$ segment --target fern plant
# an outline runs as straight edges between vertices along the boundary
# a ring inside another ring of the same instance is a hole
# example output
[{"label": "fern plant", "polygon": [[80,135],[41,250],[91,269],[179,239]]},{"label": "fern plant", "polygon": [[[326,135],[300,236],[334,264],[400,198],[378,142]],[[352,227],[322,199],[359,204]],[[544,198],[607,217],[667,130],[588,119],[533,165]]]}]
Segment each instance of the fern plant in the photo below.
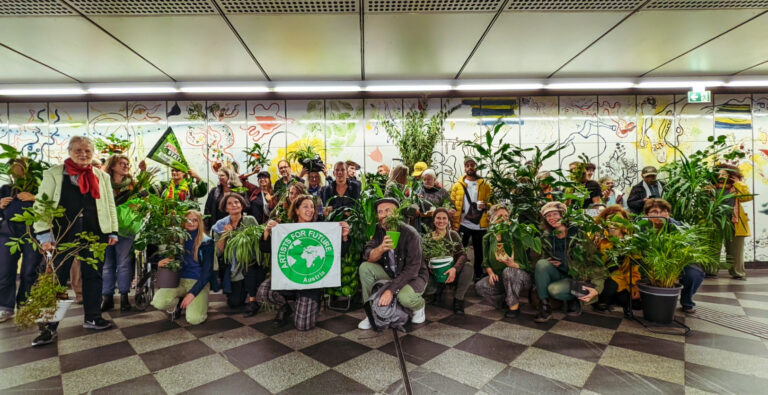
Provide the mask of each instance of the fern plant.
[{"label": "fern plant", "polygon": [[239,229],[232,230],[224,236],[226,239],[226,245],[224,251],[224,256],[234,258],[238,269],[245,270],[255,261],[260,261],[260,266],[267,266],[267,262],[263,260],[256,260],[261,256],[260,241],[266,228],[266,224],[252,226],[244,226]]}]

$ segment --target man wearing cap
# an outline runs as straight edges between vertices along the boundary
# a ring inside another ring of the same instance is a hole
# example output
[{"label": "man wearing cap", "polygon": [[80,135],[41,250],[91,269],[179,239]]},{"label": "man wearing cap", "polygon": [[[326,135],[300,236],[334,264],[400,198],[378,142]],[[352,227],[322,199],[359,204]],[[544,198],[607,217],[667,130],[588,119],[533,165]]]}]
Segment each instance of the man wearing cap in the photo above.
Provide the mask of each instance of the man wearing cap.
[{"label": "man wearing cap", "polygon": [[627,204],[631,212],[637,214],[641,214],[646,201],[651,198],[662,198],[663,192],[663,184],[657,180],[657,171],[656,167],[650,166],[646,166],[641,170],[642,181],[631,189],[630,194],[627,200]]},{"label": "man wearing cap", "polygon": [[487,212],[488,201],[491,197],[491,189],[489,184],[477,174],[477,162],[471,158],[466,158],[464,162],[465,174],[455,183],[450,192],[450,197],[456,209],[453,220],[454,226],[462,236],[462,242],[466,248],[471,237],[474,254],[474,266],[476,279],[482,278],[482,267],[483,255],[482,240],[487,231],[489,224]]},{"label": "man wearing cap", "polygon": [[[375,208],[379,221],[373,238],[366,244],[363,256],[364,263],[360,264],[359,273],[364,302],[368,299],[375,283],[380,280],[390,280],[379,299],[379,306],[389,305],[395,297],[402,306],[413,311],[412,322],[417,324],[425,322],[425,303],[422,296],[428,280],[428,270],[422,259],[421,240],[416,230],[408,224],[401,223],[398,229],[400,235],[396,248],[383,226],[384,220],[398,209],[399,203],[395,198],[381,198],[375,204]],[[358,329],[371,329],[370,323],[366,317],[358,325]]]}]

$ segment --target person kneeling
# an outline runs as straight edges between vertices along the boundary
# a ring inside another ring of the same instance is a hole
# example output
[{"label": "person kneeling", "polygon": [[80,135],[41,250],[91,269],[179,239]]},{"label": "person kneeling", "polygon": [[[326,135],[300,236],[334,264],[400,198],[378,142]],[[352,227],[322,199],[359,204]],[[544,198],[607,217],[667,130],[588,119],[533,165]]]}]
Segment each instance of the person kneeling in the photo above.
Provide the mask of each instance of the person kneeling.
[{"label": "person kneeling", "polygon": [[[477,293],[494,306],[502,306],[502,298],[504,298],[505,306],[505,317],[514,318],[519,316],[519,310],[520,296],[523,290],[531,288],[532,279],[527,266],[522,265],[514,260],[513,246],[503,242],[500,234],[487,233],[483,238],[483,247],[485,251],[483,258],[483,268],[488,275],[478,281],[475,286]],[[501,205],[495,205],[490,210],[489,215],[492,223],[507,221],[510,213],[507,208]]]},{"label": "person kneeling", "polygon": [[468,261],[466,253],[463,248],[461,242],[461,236],[455,231],[450,228],[451,224],[449,212],[446,208],[437,208],[433,214],[433,219],[434,231],[424,236],[431,238],[439,243],[452,242],[455,246],[452,257],[455,265],[446,271],[447,278],[444,283],[437,283],[431,275],[424,295],[431,295],[436,293],[435,298],[433,303],[438,303],[442,296],[442,291],[446,284],[456,284],[453,305],[453,312],[460,315],[464,315],[464,297],[473,280],[474,272],[472,263]]},{"label": "person kneeling", "polygon": [[[174,317],[180,313],[180,309],[186,309],[186,319],[190,324],[195,325],[202,323],[207,319],[208,302],[208,293],[211,288],[218,288],[216,278],[213,274],[213,267],[214,247],[212,239],[205,235],[202,214],[197,211],[189,211],[186,215],[186,220],[184,227],[190,237],[184,241],[184,253],[181,263],[180,284],[175,288],[162,288],[157,291],[151,303],[157,310],[167,310],[174,309],[173,313]],[[165,267],[174,258],[165,258],[156,263],[160,267]],[[178,300],[183,297],[181,304]],[[213,287],[208,283],[213,282]]]},{"label": "person kneeling", "polygon": [[[373,238],[366,244],[359,272],[364,301],[368,299],[375,283],[380,280],[391,280],[379,299],[379,306],[389,305],[395,296],[402,306],[413,311],[412,322],[417,324],[425,322],[425,302],[422,296],[428,280],[428,270],[423,261],[420,237],[417,231],[412,227],[401,222],[398,229],[400,235],[398,245],[394,246],[391,238],[387,235],[383,225],[386,219],[398,209],[399,205],[398,200],[391,198],[381,198],[375,204],[375,208],[379,221]],[[366,317],[358,325],[358,329],[372,329],[369,321]]]}]

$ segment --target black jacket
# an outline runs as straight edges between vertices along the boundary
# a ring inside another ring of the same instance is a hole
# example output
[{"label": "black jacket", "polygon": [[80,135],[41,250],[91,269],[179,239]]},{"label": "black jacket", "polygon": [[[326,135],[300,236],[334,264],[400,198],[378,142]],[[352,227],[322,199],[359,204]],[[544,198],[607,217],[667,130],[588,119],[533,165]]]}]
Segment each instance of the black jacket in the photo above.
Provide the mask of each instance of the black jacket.
[{"label": "black jacket", "polygon": [[[396,269],[392,281],[388,284],[388,288],[396,294],[400,289],[406,285],[410,285],[416,293],[424,292],[429,276],[427,267],[423,260],[421,244],[421,238],[417,231],[411,226],[403,223],[398,230],[401,234],[395,251]],[[380,245],[386,235],[385,230],[378,224],[375,233],[373,237],[365,246],[363,257],[363,261],[369,261],[370,255],[372,250]],[[386,268],[388,258],[385,253],[379,261],[371,263],[377,263]]]},{"label": "black jacket", "polygon": [[[648,197],[643,186],[643,180],[635,186],[633,186],[627,199],[627,205],[632,213],[637,214],[641,214],[645,203],[642,199],[648,198]],[[663,191],[664,187],[664,184],[657,180]],[[658,198],[661,198],[661,196],[654,196]]]}]

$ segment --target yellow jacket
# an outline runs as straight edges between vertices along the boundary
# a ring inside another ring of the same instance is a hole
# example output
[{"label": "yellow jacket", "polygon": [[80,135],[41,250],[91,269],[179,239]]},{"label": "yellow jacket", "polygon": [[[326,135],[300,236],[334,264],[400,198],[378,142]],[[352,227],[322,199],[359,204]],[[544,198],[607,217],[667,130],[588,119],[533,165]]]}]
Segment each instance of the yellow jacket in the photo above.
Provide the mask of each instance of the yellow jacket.
[{"label": "yellow jacket", "polygon": [[[453,225],[456,230],[459,228],[463,211],[463,207],[466,183],[464,180],[465,176],[463,176],[452,186],[450,193],[450,198],[457,210],[453,220]],[[485,202],[486,208],[490,206],[489,200],[491,196],[491,190],[490,186],[485,179],[480,178],[478,181],[478,196],[477,200],[481,200]],[[490,225],[486,209],[481,218],[479,225],[482,228],[486,228]]]},{"label": "yellow jacket", "polygon": [[745,195],[736,198],[735,206],[738,211],[738,223],[734,224],[734,229],[735,231],[734,236],[750,236],[749,218],[741,203],[744,202],[748,202],[753,200],[753,196],[750,194],[748,186],[742,182],[735,182],[733,185],[736,190],[736,195]]}]

